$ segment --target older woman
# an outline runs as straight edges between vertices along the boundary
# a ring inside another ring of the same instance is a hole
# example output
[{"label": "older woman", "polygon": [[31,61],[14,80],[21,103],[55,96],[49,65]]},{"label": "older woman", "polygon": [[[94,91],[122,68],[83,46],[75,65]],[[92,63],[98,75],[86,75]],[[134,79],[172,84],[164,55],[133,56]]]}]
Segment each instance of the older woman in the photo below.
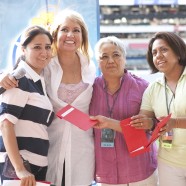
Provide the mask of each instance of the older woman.
[{"label": "older woman", "polygon": [[[93,116],[100,115],[105,116],[100,118],[108,121],[113,121],[111,125],[107,125],[101,129],[95,129],[95,143],[96,165],[96,181],[103,186],[110,185],[117,185],[128,186],[126,185],[157,186],[157,181],[156,171],[157,166],[156,155],[157,151],[154,143],[151,147],[151,151],[132,158],[129,155],[124,137],[121,132],[117,132],[118,128],[118,122],[114,123],[115,120],[120,120],[130,117],[134,115],[138,114],[140,107],[143,93],[148,85],[146,81],[131,74],[125,69],[126,57],[125,47],[122,41],[113,36],[110,36],[99,40],[95,48],[96,58],[99,64],[102,74],[101,76],[96,78],[93,89],[93,95],[90,107],[90,114]],[[152,128],[152,123],[147,126],[147,130]],[[99,120],[100,117],[94,117]],[[107,118],[113,118],[113,120]],[[149,137],[148,132],[147,135]]]}]

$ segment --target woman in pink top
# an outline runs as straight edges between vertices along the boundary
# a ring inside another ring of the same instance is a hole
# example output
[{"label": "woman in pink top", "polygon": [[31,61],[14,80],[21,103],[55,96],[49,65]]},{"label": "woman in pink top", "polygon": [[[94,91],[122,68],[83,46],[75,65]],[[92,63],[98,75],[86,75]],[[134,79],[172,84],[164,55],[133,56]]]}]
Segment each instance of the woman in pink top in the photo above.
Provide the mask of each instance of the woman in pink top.
[{"label": "woman in pink top", "polygon": [[[94,116],[99,115],[106,116],[101,118],[108,121],[108,118],[112,118],[116,120],[122,120],[132,116],[138,114],[140,107],[143,93],[148,85],[146,81],[131,74],[125,69],[126,57],[125,48],[123,42],[114,36],[110,36],[99,40],[95,48],[96,58],[99,64],[102,74],[101,76],[96,78],[93,89],[93,95],[90,107],[90,115]],[[118,122],[116,122],[116,126],[112,124],[110,128],[96,129],[94,130],[95,136],[96,173],[95,171],[96,181],[102,186],[108,185],[137,186],[157,186],[157,178],[156,174],[157,162],[156,158],[157,152],[155,143],[151,145],[151,151],[134,157],[130,157],[123,134],[121,132],[117,132],[116,129]],[[152,129],[152,123],[145,129]],[[151,137],[147,131],[147,137]],[[100,119],[97,116],[96,119]]]}]

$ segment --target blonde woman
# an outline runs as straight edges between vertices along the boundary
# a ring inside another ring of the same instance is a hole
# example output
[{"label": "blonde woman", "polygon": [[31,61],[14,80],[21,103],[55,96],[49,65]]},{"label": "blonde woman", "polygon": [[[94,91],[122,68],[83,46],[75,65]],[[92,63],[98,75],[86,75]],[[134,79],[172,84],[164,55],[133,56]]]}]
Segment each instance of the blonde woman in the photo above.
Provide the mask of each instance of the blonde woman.
[{"label": "blonde woman", "polygon": [[[47,93],[53,105],[55,112],[68,104],[70,104],[88,114],[89,108],[89,104],[92,96],[93,84],[95,77],[96,69],[94,63],[90,60],[89,49],[88,32],[87,27],[83,18],[78,12],[67,9],[60,12],[56,17],[52,26],[51,30],[54,41],[53,44],[53,57],[50,64],[44,69],[44,75],[46,83]],[[57,186],[65,185],[68,186],[86,186],[91,185],[91,183],[94,179],[94,170],[95,164],[94,151],[93,130],[83,131],[70,123],[55,117],[53,122],[48,130],[50,142],[50,145],[48,158],[49,162],[47,176],[47,180],[52,182]],[[9,88],[12,86],[16,86],[16,81],[7,77],[1,81],[1,85],[5,88]]]}]

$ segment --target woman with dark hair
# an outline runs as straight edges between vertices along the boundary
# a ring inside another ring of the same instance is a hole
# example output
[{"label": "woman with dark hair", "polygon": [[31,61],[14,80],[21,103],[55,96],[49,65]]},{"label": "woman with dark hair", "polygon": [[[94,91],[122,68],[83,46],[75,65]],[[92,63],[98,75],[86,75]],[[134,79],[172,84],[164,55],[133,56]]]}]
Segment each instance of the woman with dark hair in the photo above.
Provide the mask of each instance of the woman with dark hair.
[{"label": "woman with dark hair", "polygon": [[[48,163],[47,155],[48,155],[49,142],[47,130],[53,119],[54,114],[52,105],[46,93],[45,85],[43,77],[43,69],[50,62],[52,55],[51,47],[53,39],[49,32],[38,26],[32,26],[23,33],[21,41],[22,59],[17,65],[17,69],[21,68],[25,69],[26,73],[25,76],[20,79],[17,87],[5,91],[2,95],[0,109],[0,169],[1,181],[9,179],[17,178],[21,179],[21,186],[35,186],[35,180],[45,180]],[[25,161],[29,162],[30,170],[27,170],[24,164]],[[14,174],[10,174],[10,169],[12,165]]]},{"label": "woman with dark hair", "polygon": [[[160,137],[160,141],[158,157],[158,164],[159,180],[160,186],[176,186],[174,185],[185,186],[186,184],[186,102],[184,101],[186,96],[186,46],[184,40],[174,33],[168,32],[158,32],[153,36],[148,45],[147,58],[149,64],[153,73],[160,72],[164,74],[164,77],[156,81],[149,86],[144,93],[141,106],[140,113],[139,115],[133,117],[133,124],[143,120],[144,115],[151,118],[155,117],[161,120],[161,119],[169,114],[172,114],[170,119],[166,125],[165,134]],[[164,140],[166,138],[169,140]]]},{"label": "woman with dark hair", "polygon": [[[54,107],[54,112],[58,111],[62,108],[69,104],[88,114],[92,94],[93,86],[96,73],[96,69],[94,63],[91,59],[90,47],[88,35],[88,29],[82,15],[75,11],[66,8],[57,14],[51,27],[51,31],[53,38],[53,43],[52,47],[53,51],[53,56],[49,65],[44,70],[44,77],[46,85],[47,93]],[[51,181],[58,186],[64,185],[68,186],[77,185],[86,186],[90,185],[94,179],[94,172],[95,162],[93,132],[92,128],[86,131],[82,130],[68,122],[55,117],[52,123],[48,129],[50,144],[48,156],[48,161],[47,180]],[[11,75],[9,79],[7,75],[0,83],[3,88],[8,89],[16,86],[16,81]]]}]

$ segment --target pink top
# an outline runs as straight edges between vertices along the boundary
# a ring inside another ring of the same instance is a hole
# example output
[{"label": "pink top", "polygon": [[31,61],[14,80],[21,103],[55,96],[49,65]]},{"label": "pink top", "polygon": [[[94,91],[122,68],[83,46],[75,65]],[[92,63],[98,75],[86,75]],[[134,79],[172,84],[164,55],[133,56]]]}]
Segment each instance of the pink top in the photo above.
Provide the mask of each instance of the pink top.
[{"label": "pink top", "polygon": [[[151,145],[151,151],[134,157],[130,157],[126,144],[125,140],[122,133],[116,132],[115,139],[115,146],[112,148],[105,147],[101,147],[101,130],[95,128],[94,132],[95,136],[95,144],[96,166],[95,178],[98,183],[117,184],[125,184],[140,181],[145,179],[151,175],[155,171],[157,167],[157,151],[155,143]],[[132,75],[126,71],[122,78],[120,88],[116,93],[112,95],[108,93],[106,87],[105,82],[103,76],[96,78],[93,88],[93,96],[91,101],[90,110],[90,115],[102,115],[113,118],[118,120],[122,120],[132,116],[138,114],[140,107],[143,93],[147,86],[148,85],[146,81],[142,79]],[[147,136],[150,137],[148,133],[147,132]]]},{"label": "pink top", "polygon": [[83,82],[84,81],[81,81],[77,84],[67,84],[61,83],[59,88],[58,91],[58,97],[63,101],[69,104],[70,104],[85,90],[88,86],[88,84]]}]

